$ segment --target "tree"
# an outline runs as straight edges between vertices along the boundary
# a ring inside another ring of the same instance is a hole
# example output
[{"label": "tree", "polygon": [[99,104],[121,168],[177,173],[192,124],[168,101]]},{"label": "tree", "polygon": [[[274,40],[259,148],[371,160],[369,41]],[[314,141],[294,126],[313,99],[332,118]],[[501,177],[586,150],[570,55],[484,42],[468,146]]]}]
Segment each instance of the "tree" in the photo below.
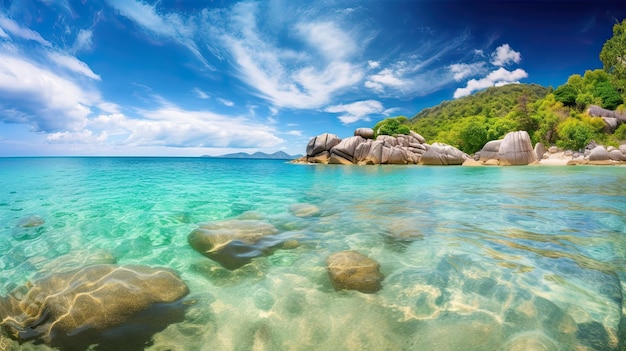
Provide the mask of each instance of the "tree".
[{"label": "tree", "polygon": [[489,141],[488,134],[487,125],[479,121],[473,120],[460,131],[459,136],[461,140],[460,147],[461,151],[470,154],[474,153],[482,149],[483,146]]},{"label": "tree", "polygon": [[559,139],[556,144],[564,149],[577,150],[583,149],[592,139],[594,134],[593,128],[589,125],[575,118],[569,118],[558,125],[557,130]]},{"label": "tree", "polygon": [[556,100],[566,106],[573,107],[576,105],[576,99],[578,95],[578,92],[574,86],[568,83],[562,85],[557,88],[553,94]]},{"label": "tree", "polygon": [[408,118],[404,116],[399,116],[392,118],[387,118],[377,123],[373,128],[375,132],[376,136],[381,135],[390,135],[403,134],[408,135],[410,132],[409,126],[402,124],[408,121]]},{"label": "tree", "polygon": [[611,75],[612,81],[616,88],[623,93],[626,93],[626,19],[620,23],[616,23],[613,27],[613,36],[605,42],[600,53],[600,60],[602,61],[604,70]]},{"label": "tree", "polygon": [[623,103],[623,99],[619,93],[613,85],[607,81],[603,82],[596,83],[594,90],[594,94],[600,98],[602,102],[602,107],[611,110],[615,110],[619,105]]}]

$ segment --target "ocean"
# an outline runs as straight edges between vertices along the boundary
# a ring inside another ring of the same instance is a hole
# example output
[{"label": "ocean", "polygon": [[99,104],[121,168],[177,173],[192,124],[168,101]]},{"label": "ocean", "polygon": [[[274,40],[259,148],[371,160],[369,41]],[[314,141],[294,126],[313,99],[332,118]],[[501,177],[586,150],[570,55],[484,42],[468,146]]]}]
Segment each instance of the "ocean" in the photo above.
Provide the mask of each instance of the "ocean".
[{"label": "ocean", "polygon": [[[184,320],[158,331],[144,347],[149,350],[626,350],[626,323],[623,304],[626,275],[626,167],[614,166],[527,166],[515,167],[294,165],[284,161],[194,158],[0,158],[0,297],[33,279],[62,270],[107,261],[122,265],[144,265],[174,269],[190,289]],[[232,271],[192,249],[186,237],[202,224],[251,219],[274,226],[280,238],[296,244],[271,251]],[[333,252],[353,250],[377,261],[384,278],[379,292],[335,291],[326,270],[326,260]],[[0,351],[19,347],[5,334],[0,337]],[[24,343],[20,350],[50,350],[48,346]]]}]

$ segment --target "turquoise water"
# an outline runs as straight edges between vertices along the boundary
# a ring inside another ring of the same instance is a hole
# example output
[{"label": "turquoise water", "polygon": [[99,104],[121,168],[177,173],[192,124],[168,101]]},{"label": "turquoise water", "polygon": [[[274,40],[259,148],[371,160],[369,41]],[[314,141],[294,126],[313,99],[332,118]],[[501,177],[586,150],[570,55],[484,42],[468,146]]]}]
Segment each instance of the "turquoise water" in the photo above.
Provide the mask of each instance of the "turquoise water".
[{"label": "turquoise water", "polygon": [[[4,295],[30,278],[57,270],[110,260],[120,263],[170,267],[178,272],[191,291],[185,320],[154,335],[150,350],[604,350],[625,349],[626,325],[622,325],[626,254],[626,167],[472,167],[292,165],[283,161],[184,158],[0,158],[0,295]],[[299,246],[275,251],[231,272],[191,249],[186,236],[204,222],[247,218],[263,221],[277,228],[281,237],[299,242]],[[333,290],[324,265],[329,254],[343,250],[355,250],[378,261],[385,277],[382,290],[374,294]],[[314,205],[320,213],[300,218],[292,211],[294,204]],[[46,350],[46,346],[25,344],[21,349]]]}]

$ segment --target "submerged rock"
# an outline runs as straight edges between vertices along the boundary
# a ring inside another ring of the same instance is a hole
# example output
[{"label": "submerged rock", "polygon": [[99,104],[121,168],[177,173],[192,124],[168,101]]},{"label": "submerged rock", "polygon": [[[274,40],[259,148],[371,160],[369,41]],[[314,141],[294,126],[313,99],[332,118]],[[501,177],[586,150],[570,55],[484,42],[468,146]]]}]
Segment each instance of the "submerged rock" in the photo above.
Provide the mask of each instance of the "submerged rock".
[{"label": "submerged rock", "polygon": [[282,243],[283,239],[279,237],[272,237],[279,232],[274,226],[261,220],[244,220],[236,219],[205,223],[198,228],[192,231],[188,236],[188,242],[194,249],[209,258],[217,262],[225,268],[232,270],[236,269],[250,262],[253,258],[265,255],[268,252]]},{"label": "submerged rock", "polygon": [[381,282],[383,278],[378,262],[359,253],[354,251],[342,251],[331,255],[326,262],[328,274],[333,285],[336,290],[357,290],[364,293],[374,293],[381,289]]},{"label": "submerged rock", "polygon": [[17,225],[18,227],[27,228],[37,227],[41,226],[46,223],[45,222],[45,221],[42,217],[35,215],[32,216],[23,218],[18,221]]},{"label": "submerged rock", "polygon": [[313,217],[319,215],[320,211],[319,207],[312,204],[306,203],[296,203],[289,206],[289,210],[294,216],[299,217]]},{"label": "submerged rock", "polygon": [[163,329],[169,324],[181,321],[184,317],[184,307],[179,301],[190,292],[188,287],[174,272],[166,268],[155,268],[143,266],[120,266],[104,264],[88,266],[77,270],[56,274],[35,281],[17,289],[7,296],[0,299],[1,328],[8,332],[8,336],[22,343],[29,341],[41,343],[64,350],[84,350],[95,344],[100,344],[96,349],[142,349],[154,333]]}]

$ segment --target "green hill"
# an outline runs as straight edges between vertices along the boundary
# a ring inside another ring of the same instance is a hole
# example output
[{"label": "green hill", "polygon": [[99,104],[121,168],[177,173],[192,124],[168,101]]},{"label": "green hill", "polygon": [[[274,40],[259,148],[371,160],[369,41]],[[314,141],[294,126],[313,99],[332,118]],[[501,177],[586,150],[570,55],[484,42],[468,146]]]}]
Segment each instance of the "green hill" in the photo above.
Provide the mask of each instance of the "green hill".
[{"label": "green hill", "polygon": [[433,108],[426,108],[404,123],[411,129],[421,134],[430,142],[441,142],[453,145],[468,153],[472,153],[480,149],[487,141],[501,138],[508,132],[525,128],[530,122],[530,116],[533,104],[550,93],[552,89],[533,84],[511,84],[505,86],[488,88],[488,89],[469,96],[450,101],[445,101]]}]

